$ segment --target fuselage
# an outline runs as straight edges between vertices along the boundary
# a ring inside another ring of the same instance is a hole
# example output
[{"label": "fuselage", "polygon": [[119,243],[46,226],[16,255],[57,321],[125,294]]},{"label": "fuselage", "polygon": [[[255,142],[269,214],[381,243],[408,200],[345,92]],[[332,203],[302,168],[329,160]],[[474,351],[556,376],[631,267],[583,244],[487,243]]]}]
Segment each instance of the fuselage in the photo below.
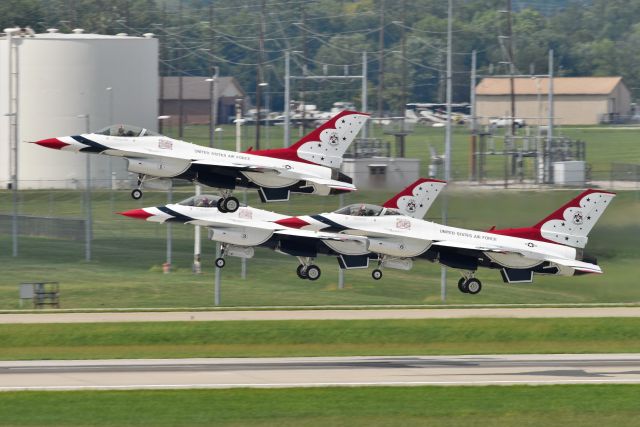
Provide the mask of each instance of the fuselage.
[{"label": "fuselage", "polygon": [[[454,243],[456,247],[479,251],[495,262],[511,268],[529,268],[541,263],[544,257],[556,257],[568,259],[576,259],[576,249],[568,246],[466,229],[447,226],[402,215],[387,214],[383,211],[381,216],[358,216],[333,213],[325,213],[318,215],[297,217],[297,222],[295,228],[318,231],[333,231],[353,235],[366,236],[370,239],[369,251],[395,257],[416,257],[428,250],[434,242]],[[505,248],[503,252],[495,251],[495,247]],[[332,243],[337,250],[342,243]],[[292,221],[279,221],[292,224]],[[531,254],[525,257],[520,253]]]},{"label": "fuselage", "polygon": [[[134,137],[93,134],[86,134],[77,136],[60,137],[56,139],[68,145],[61,148],[63,150],[97,153],[127,158],[132,172],[153,172],[154,176],[165,177],[176,177],[186,172],[192,163],[241,169],[245,173],[255,176],[268,174],[260,171],[260,169],[273,169],[278,171],[277,175],[271,172],[270,180],[277,178],[283,181],[283,185],[308,177],[331,179],[332,169],[327,167],[304,162],[274,158],[246,153],[229,151],[202,146],[164,136],[151,135]],[[143,163],[136,167],[135,161],[148,159],[149,163]],[[250,171],[255,168],[255,172]]]}]

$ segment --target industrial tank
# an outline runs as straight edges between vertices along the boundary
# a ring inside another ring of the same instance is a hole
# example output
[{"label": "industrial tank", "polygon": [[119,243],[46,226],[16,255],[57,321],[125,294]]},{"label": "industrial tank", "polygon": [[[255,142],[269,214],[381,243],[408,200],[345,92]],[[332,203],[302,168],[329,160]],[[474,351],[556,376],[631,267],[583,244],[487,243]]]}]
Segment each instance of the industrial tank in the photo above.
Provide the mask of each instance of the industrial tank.
[{"label": "industrial tank", "polygon": [[[0,185],[5,189],[10,181],[10,161],[11,157],[9,91],[10,79],[18,78],[17,102],[18,158],[18,188],[84,188],[87,154],[53,151],[27,142],[52,137],[86,133],[88,128],[93,131],[115,123],[127,123],[155,130],[157,125],[158,95],[158,41],[150,35],[138,37],[86,34],[80,29],[71,34],[63,34],[50,29],[49,33],[12,35],[11,44],[15,43],[18,61],[14,74],[9,72],[9,41],[7,37],[0,38]],[[113,184],[112,176],[119,180],[127,179],[126,162],[121,159],[91,155],[91,181],[93,187],[109,187]]]}]

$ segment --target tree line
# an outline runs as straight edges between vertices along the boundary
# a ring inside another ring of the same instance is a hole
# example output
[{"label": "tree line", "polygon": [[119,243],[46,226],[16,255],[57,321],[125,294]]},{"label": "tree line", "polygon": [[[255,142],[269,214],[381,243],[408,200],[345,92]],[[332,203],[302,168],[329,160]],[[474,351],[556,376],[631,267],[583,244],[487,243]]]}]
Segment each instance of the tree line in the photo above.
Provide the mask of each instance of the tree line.
[{"label": "tree line", "polygon": [[[402,102],[441,102],[444,98],[446,54],[447,1],[437,0],[239,0],[232,2],[224,0],[8,0],[0,3],[1,27],[29,26],[39,33],[53,27],[68,33],[74,28],[84,28],[86,32],[138,35],[150,32],[160,39],[160,68],[163,75],[203,76],[212,74],[212,67],[217,66],[222,76],[234,76],[253,99],[259,82],[266,82],[273,109],[282,109],[284,79],[284,51],[291,52],[291,74],[362,74],[362,52],[367,52],[368,109],[374,111],[379,102],[386,113],[396,114],[403,110]],[[453,0],[453,99],[458,102],[469,101],[471,52],[477,51],[478,75],[507,74],[510,61],[509,40],[513,43],[513,64],[517,74],[547,73],[547,51],[553,48],[555,55],[555,76],[602,76],[621,75],[635,98],[640,94],[640,57],[637,52],[640,41],[640,0],[544,0],[511,2],[511,38],[508,31],[507,0]],[[296,81],[292,87],[292,97],[327,108],[335,101],[360,101],[361,81],[338,80]]]}]

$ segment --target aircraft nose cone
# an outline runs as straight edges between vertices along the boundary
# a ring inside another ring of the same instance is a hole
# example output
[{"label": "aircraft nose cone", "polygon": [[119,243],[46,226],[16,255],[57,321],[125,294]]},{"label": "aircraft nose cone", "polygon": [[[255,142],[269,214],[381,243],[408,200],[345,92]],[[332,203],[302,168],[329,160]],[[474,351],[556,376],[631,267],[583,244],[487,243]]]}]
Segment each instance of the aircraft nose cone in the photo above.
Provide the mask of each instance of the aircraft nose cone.
[{"label": "aircraft nose cone", "polygon": [[47,138],[49,139],[45,139],[38,141],[35,142],[35,143],[44,147],[45,147],[58,150],[63,148],[66,146],[71,145],[64,142],[63,142],[56,138]]},{"label": "aircraft nose cone", "polygon": [[154,215],[148,212],[143,209],[132,209],[134,210],[130,210],[122,212],[118,212],[118,214],[129,217],[134,218],[145,220],[150,217],[154,216]]}]

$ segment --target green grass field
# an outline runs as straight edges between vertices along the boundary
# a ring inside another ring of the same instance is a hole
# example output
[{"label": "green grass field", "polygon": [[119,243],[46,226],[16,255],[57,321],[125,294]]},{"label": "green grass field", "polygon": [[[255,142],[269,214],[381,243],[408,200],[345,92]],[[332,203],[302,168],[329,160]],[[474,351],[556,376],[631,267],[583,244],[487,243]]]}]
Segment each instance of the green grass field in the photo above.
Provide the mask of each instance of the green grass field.
[{"label": "green grass field", "polygon": [[640,426],[639,385],[570,385],[564,386],[415,387],[318,388],[296,389],[246,389],[224,390],[52,392],[34,392],[0,393],[0,413],[3,427],[34,426],[247,426],[364,426],[512,426]]},{"label": "green grass field", "polygon": [[296,356],[411,355],[567,353],[625,353],[640,352],[640,318],[579,318],[575,319],[481,319],[314,321],[162,322],[136,323],[0,325],[0,359],[9,360],[139,358],[222,357],[273,357]]},{"label": "green grass field", "polygon": [[[116,215],[117,211],[165,203],[166,195],[161,192],[148,192],[143,201],[132,201],[126,191],[96,193],[94,200],[95,215],[93,261],[84,262],[84,242],[39,238],[20,238],[18,258],[12,258],[10,236],[0,236],[0,309],[18,309],[18,283],[38,280],[57,280],[61,282],[62,308],[163,307],[204,307],[213,305],[213,243],[203,239],[204,275],[191,274],[193,226],[173,224],[173,274],[161,274],[161,266],[166,258],[166,225],[144,222]],[[440,300],[439,278],[440,266],[417,259],[412,271],[386,270],[384,278],[377,282],[370,279],[370,270],[345,271],[345,289],[339,290],[337,264],[334,258],[322,257],[317,260],[324,273],[317,282],[301,281],[295,275],[296,259],[258,248],[255,258],[248,261],[247,280],[240,279],[240,261],[231,257],[223,271],[222,304],[226,306],[360,304],[438,304]],[[498,271],[480,270],[479,275],[484,285],[483,292],[475,296],[461,294],[456,290],[457,272],[450,270],[448,303],[561,303],[640,302],[640,287],[634,286],[633,277],[640,277],[640,249],[636,243],[640,230],[638,219],[640,203],[635,192],[621,192],[591,234],[587,252],[597,256],[605,274],[574,277],[538,277],[532,285],[507,285],[502,283]],[[532,225],[578,192],[573,190],[546,192],[527,191],[515,192],[491,191],[470,193],[453,191],[449,195],[450,225],[484,230],[494,225],[500,227]],[[81,195],[73,192],[32,191],[22,193],[21,213],[81,216]],[[261,205],[251,193],[249,204],[292,214],[332,211],[336,208],[334,198],[298,196],[288,203]],[[390,193],[359,192],[344,199],[346,203],[365,200],[381,202],[390,197]],[[10,204],[10,194],[0,192],[0,205],[5,212]],[[439,222],[440,201],[436,201],[428,217]],[[174,195],[174,200],[188,197],[187,192]]]}]

